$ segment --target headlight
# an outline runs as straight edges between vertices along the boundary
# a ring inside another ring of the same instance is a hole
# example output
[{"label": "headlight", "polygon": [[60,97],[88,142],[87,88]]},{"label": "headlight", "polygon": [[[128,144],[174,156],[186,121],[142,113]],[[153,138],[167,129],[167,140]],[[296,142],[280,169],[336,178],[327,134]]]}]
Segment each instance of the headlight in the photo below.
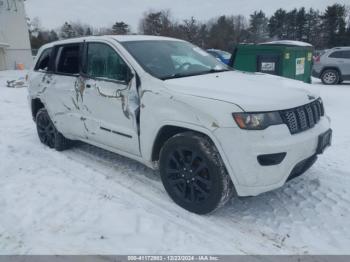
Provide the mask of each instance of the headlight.
[{"label": "headlight", "polygon": [[262,130],[272,125],[276,125],[283,124],[283,122],[279,113],[277,112],[269,112],[267,113],[233,113],[233,116],[237,124],[241,129],[254,130]]}]

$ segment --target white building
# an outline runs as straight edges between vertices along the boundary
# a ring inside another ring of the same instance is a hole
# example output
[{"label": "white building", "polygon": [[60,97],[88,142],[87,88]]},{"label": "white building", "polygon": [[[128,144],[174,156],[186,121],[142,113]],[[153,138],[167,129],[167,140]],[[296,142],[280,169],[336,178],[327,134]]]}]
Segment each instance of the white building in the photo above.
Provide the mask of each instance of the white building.
[{"label": "white building", "polygon": [[19,64],[23,64],[28,69],[31,65],[33,60],[32,57],[28,30],[24,5],[24,0],[0,0],[0,70],[15,69]]}]

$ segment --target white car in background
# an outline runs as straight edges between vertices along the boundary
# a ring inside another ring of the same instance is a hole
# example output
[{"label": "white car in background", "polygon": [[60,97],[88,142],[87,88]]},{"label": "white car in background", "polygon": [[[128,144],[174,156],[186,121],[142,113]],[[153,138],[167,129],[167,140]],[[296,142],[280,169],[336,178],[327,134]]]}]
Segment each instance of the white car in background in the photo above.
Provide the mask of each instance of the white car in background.
[{"label": "white car in background", "polygon": [[40,49],[35,65],[29,76],[29,97],[32,113],[41,142],[58,150],[68,149],[72,140],[79,140],[134,159],[154,169],[159,169],[164,186],[171,198],[180,206],[192,212],[203,214],[211,212],[225,204],[234,193],[240,196],[253,196],[281,187],[289,180],[305,172],[331,142],[330,120],[326,115],[321,98],[307,90],[308,85],[296,81],[259,73],[245,73],[232,70],[201,49],[185,41],[169,38],[145,36],[105,36],[72,39],[48,44]]}]

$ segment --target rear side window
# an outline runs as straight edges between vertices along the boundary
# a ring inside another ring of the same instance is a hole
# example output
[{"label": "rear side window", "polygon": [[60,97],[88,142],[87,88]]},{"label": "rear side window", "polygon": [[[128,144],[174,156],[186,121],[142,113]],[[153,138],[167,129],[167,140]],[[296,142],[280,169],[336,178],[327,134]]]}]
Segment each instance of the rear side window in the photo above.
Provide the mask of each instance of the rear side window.
[{"label": "rear side window", "polygon": [[51,48],[44,50],[41,55],[35,67],[35,70],[38,71],[49,71],[50,60],[51,56],[52,50]]},{"label": "rear side window", "polygon": [[62,46],[58,47],[57,55],[56,70],[57,73],[72,75],[79,74],[80,70],[80,66],[79,68],[80,62],[80,45],[78,44],[76,45],[72,45]]},{"label": "rear side window", "polygon": [[119,81],[126,81],[129,69],[127,65],[114,49],[107,45],[102,43],[88,43],[87,62],[87,73],[90,77],[95,78],[102,78]]},{"label": "rear side window", "polygon": [[333,53],[329,55],[329,57],[334,58],[350,59],[350,51],[337,51],[333,52]]}]

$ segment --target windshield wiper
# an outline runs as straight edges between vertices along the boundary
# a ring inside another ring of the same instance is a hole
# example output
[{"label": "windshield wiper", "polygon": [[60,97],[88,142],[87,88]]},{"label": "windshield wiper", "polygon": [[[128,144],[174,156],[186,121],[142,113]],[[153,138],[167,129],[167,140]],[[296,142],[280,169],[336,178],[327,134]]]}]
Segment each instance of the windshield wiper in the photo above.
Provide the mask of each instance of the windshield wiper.
[{"label": "windshield wiper", "polygon": [[218,73],[222,72],[231,71],[230,69],[212,69],[206,72],[207,73]]},{"label": "windshield wiper", "polygon": [[201,73],[196,72],[198,73],[194,73],[188,74],[178,73],[168,76],[162,77],[161,80],[167,80],[172,79],[185,77],[189,77],[203,74]]},{"label": "windshield wiper", "polygon": [[187,74],[181,73],[177,73],[170,76],[166,76],[159,79],[163,80],[166,80],[178,78],[188,77],[202,75],[214,73],[218,73],[223,72],[230,71],[230,69],[211,69],[207,71],[198,72]]}]

